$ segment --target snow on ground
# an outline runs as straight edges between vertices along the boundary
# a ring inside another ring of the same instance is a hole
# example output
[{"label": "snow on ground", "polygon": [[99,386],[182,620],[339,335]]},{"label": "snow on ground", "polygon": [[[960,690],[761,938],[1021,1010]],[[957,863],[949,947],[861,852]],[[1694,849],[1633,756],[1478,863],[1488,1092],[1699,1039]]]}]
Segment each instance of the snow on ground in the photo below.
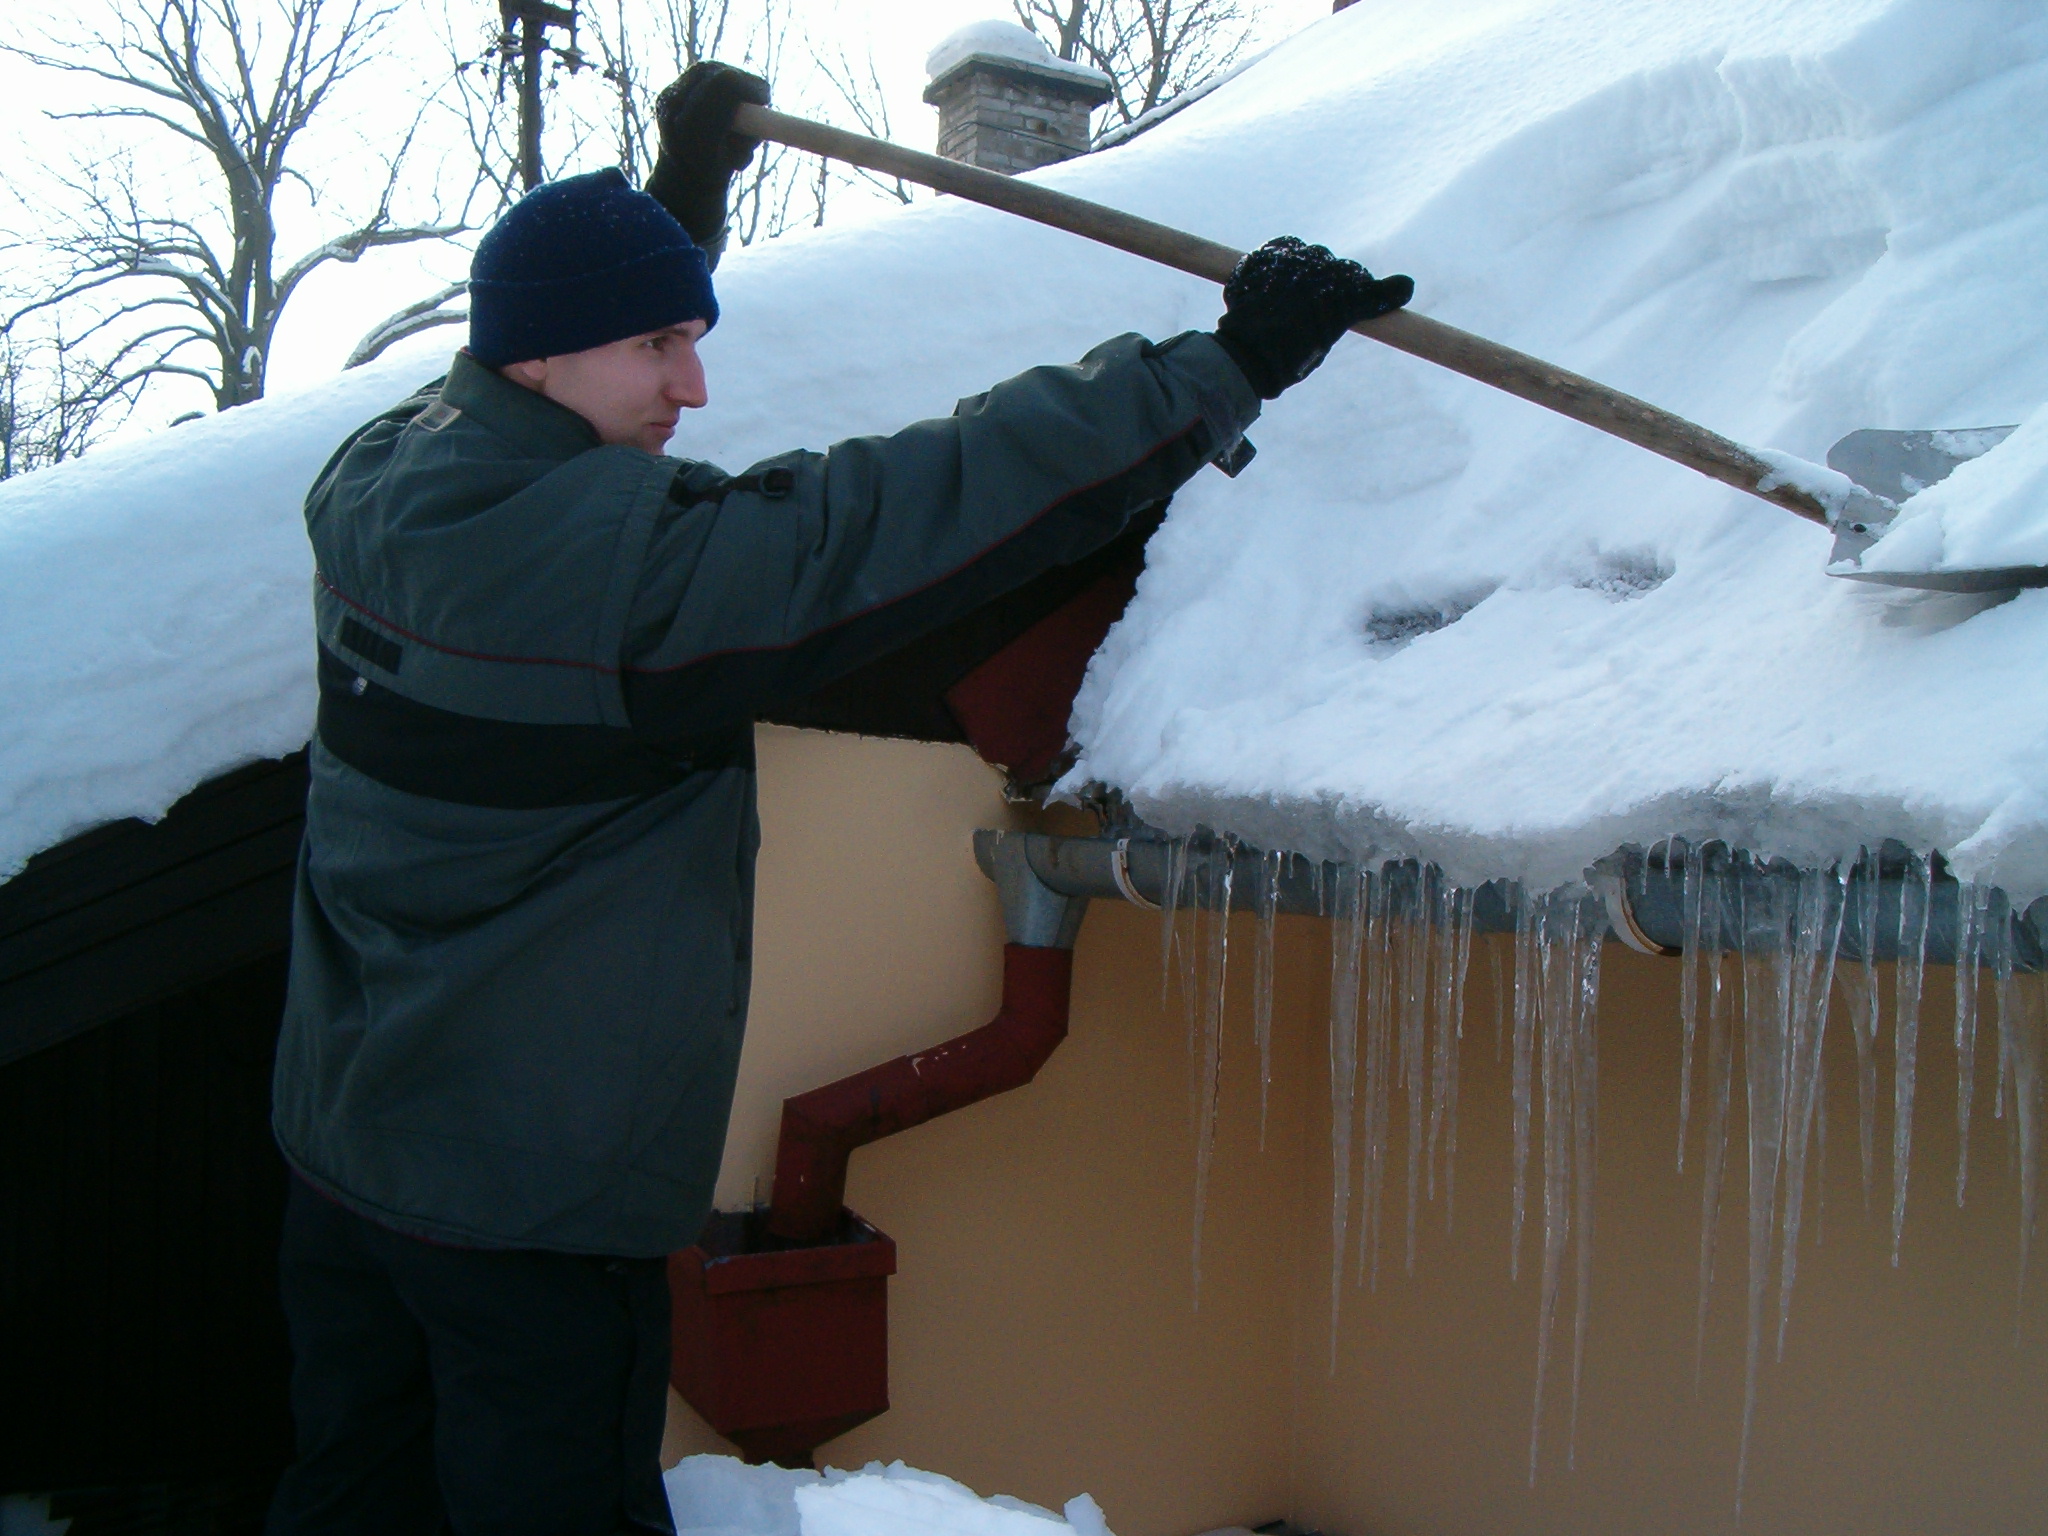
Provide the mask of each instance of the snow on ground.
[{"label": "snow on ground", "polygon": [[[1113,784],[1169,829],[1203,823],[1309,852],[1423,854],[1464,880],[1509,874],[1555,884],[1623,841],[1714,835],[1808,860],[1894,836],[2026,898],[2048,889],[2048,697],[2034,682],[2048,639],[2048,592],[2003,602],[1882,590],[1828,578],[1824,531],[1625,445],[1366,341],[1347,341],[1253,430],[1261,458],[1236,482],[1206,472],[1177,499],[1131,611],[1097,657],[1074,718],[1084,778]],[[1360,0],[1132,143],[1039,173],[1047,183],[1244,246],[1288,230],[1417,279],[1419,309],[1643,395],[1743,441],[1818,461],[1850,429],[2029,425],[1918,505],[1871,561],[2048,560],[2048,12],[2011,0]],[[0,739],[0,869],[96,819],[158,811],[201,777],[304,738],[312,700],[297,492],[348,426],[440,368],[447,341],[430,335],[372,371],[0,488],[0,670],[19,727]],[[1214,287],[951,198],[733,255],[719,276],[725,319],[706,345],[713,397],[671,447],[728,464],[935,414],[1005,374],[1130,328],[1161,336],[1215,319]]]},{"label": "snow on ground", "polygon": [[728,1456],[700,1455],[684,1458],[665,1478],[678,1536],[1111,1536],[1099,1506],[1085,1493],[1067,1502],[1063,1515],[1001,1495],[985,1500],[955,1480],[895,1463],[872,1462],[858,1472],[789,1470],[773,1466],[753,1467]]}]

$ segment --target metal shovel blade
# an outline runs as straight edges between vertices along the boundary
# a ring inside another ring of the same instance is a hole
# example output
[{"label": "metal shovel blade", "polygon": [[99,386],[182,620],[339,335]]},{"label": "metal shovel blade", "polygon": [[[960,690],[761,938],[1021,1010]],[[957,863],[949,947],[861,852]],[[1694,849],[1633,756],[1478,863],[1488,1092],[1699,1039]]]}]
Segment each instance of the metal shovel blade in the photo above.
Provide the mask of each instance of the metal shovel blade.
[{"label": "metal shovel blade", "polygon": [[[1826,464],[1874,494],[1896,504],[1945,479],[1959,465],[1990,451],[2017,429],[2014,425],[1952,430],[1858,430],[1840,439],[1828,452]],[[1851,580],[1909,588],[1963,592],[1989,592],[2048,586],[2048,567],[2028,565],[1924,572],[1848,569],[1829,572]],[[1836,523],[1836,540],[1830,563],[1855,562],[1889,528],[1890,522]]]}]

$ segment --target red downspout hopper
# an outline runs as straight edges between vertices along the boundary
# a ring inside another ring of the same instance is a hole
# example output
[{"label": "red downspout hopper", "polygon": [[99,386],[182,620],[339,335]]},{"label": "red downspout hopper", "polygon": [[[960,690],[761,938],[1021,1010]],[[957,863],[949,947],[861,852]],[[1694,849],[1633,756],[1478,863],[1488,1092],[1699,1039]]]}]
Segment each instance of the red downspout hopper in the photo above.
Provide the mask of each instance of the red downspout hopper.
[{"label": "red downspout hopper", "polygon": [[1032,873],[1022,839],[978,833],[976,855],[1002,892],[1007,934],[1002,1005],[992,1022],[938,1046],[893,1060],[785,1101],[772,1202],[767,1212],[715,1213],[696,1245],[671,1257],[672,1381],[680,1395],[718,1432],[736,1443],[749,1461],[809,1466],[816,1447],[888,1409],[886,1279],[895,1269],[894,1242],[843,1205],[848,1159],[855,1148],[1030,1081],[1067,1034],[1074,943],[1086,900],[1057,895]]}]

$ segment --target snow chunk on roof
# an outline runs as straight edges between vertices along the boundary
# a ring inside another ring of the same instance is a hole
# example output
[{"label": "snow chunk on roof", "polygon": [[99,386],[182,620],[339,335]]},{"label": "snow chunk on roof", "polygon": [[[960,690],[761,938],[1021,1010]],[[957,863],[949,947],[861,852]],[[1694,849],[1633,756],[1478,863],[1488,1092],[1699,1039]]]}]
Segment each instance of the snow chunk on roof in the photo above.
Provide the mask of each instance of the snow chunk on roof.
[{"label": "snow chunk on roof", "polygon": [[981,56],[1014,60],[1107,86],[1110,77],[1093,68],[1057,58],[1044,41],[1022,26],[1003,20],[985,20],[971,23],[953,32],[932,49],[926,60],[927,75],[934,80],[970,57]]}]

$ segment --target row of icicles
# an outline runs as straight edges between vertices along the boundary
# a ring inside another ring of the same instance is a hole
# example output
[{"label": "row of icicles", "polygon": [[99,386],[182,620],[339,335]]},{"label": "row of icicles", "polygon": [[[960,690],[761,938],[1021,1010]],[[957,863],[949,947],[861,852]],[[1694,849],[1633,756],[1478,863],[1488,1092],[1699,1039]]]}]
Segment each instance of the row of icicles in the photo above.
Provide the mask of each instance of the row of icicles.
[{"label": "row of icicles", "polygon": [[[1776,1352],[1782,1359],[1815,1131],[1824,1139],[1821,1046],[1837,990],[1856,1048],[1862,1177],[1867,1201],[1874,1176],[1880,981],[1875,958],[1837,960],[1847,915],[1862,935],[1877,932],[1881,883],[1869,850],[1852,865],[1789,873],[1723,854],[1711,874],[1706,849],[1671,844],[1669,856],[1683,859],[1679,1169],[1685,1168],[1702,1022],[1705,1038],[1698,1349],[1703,1349],[1728,1148],[1736,1021],[1741,1022],[1748,1117],[1747,1355],[1736,1499],[1740,1510],[1773,1256],[1777,1258]],[[1357,1284],[1377,1283],[1395,1098],[1405,1100],[1406,1268],[1413,1273],[1419,1203],[1440,1197],[1452,1220],[1461,1039],[1478,893],[1412,863],[1306,865],[1317,911],[1333,921],[1329,1022],[1332,1176],[1330,1310],[1331,1370],[1347,1259]],[[1533,1485],[1567,1258],[1574,1269],[1567,1466],[1572,1465],[1590,1299],[1598,1073],[1596,1017],[1606,910],[1582,889],[1537,893],[1496,885],[1513,917],[1512,978],[1493,951],[1496,1030],[1511,1040],[1514,1169],[1509,1258],[1511,1278],[1520,1278],[1532,1134],[1540,1104],[1541,1251],[1537,1372],[1528,1464]],[[1252,890],[1237,889],[1242,848],[1233,838],[1171,842],[1162,914],[1162,1003],[1177,981],[1188,1024],[1196,1143],[1193,1279],[1199,1299],[1202,1233],[1219,1097],[1231,909],[1255,913],[1252,996],[1262,1149],[1271,1072],[1275,925],[1282,883],[1306,864],[1283,852],[1254,854]],[[1975,1082],[1980,971],[1990,971],[1996,1003],[1996,1115],[2009,1125],[2021,1174],[2020,1286],[2035,1222],[2044,1048],[2038,978],[2016,975],[2012,916],[2003,891],[1967,884],[1960,888],[1955,996],[1959,1147],[1955,1198],[1964,1201]],[[1907,859],[1895,967],[1891,1230],[1895,1265],[1904,1231],[1933,860]]]}]

